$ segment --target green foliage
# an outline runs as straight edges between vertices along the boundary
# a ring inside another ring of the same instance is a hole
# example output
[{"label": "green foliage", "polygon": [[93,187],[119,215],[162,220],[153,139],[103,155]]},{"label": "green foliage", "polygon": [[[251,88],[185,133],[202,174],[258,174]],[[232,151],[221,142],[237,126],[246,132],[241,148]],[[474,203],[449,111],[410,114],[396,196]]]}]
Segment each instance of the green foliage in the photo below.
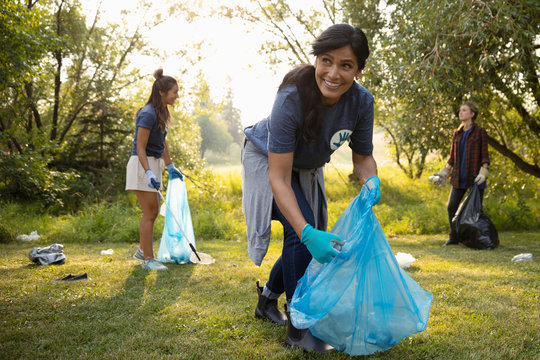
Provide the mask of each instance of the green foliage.
[{"label": "green foliage", "polygon": [[216,152],[209,150],[205,152],[205,159],[206,163],[214,169],[221,167],[225,167],[236,166],[240,165],[241,159],[241,147],[237,144],[233,143],[233,144],[229,146],[228,151],[222,151]]},{"label": "green foliage", "polygon": [[23,199],[37,200],[42,201],[48,205],[58,204],[63,205],[62,198],[65,192],[69,190],[69,184],[79,177],[78,173],[74,171],[59,171],[51,170],[48,166],[51,160],[48,149],[53,146],[48,141],[44,141],[39,149],[30,149],[22,154],[13,154],[2,151],[0,153],[0,188],[3,190],[1,194],[3,198],[13,197],[17,196]]},{"label": "green foliage", "polygon": [[[398,167],[392,166],[379,167],[379,176],[381,180],[381,202],[373,209],[383,229],[388,236],[403,234],[433,234],[449,232],[446,205],[450,190],[448,183],[442,187],[435,186],[428,182],[427,174],[418,179],[412,179],[402,174]],[[540,229],[540,219],[535,215],[540,210],[536,200],[540,195],[540,187],[532,180],[527,187],[518,186],[521,184],[506,184],[509,196],[499,190],[500,185],[496,185],[501,181],[498,176],[496,169],[489,178],[484,200],[484,210],[494,223],[499,231],[534,229]],[[349,203],[361,190],[360,182],[348,183],[344,174],[346,170],[340,168],[335,171],[330,170],[326,172],[325,179],[328,199],[330,226],[334,223]],[[426,165],[426,173],[431,174],[439,170],[443,163],[439,162],[431,162]]]},{"label": "green foliage", "polygon": [[243,19],[247,22],[257,24],[256,31],[262,28],[266,32],[273,35],[274,39],[266,40],[261,44],[259,51],[269,64],[273,65],[284,62],[294,65],[311,62],[310,52],[310,44],[327,26],[341,22],[340,6],[334,1],[324,0],[317,2],[316,6],[304,4],[297,4],[293,2],[282,0],[268,0],[262,1],[252,0],[248,6],[244,5],[231,8],[223,7],[221,12],[223,16]]},{"label": "green foliage", "polygon": [[[2,221],[1,223],[0,221],[0,243],[8,243],[14,241],[16,238],[16,233]],[[2,220],[1,216],[0,215],[0,220]]]},{"label": "green foliage", "polygon": [[[125,242],[138,242],[138,228],[141,212],[136,203],[136,199],[124,193],[112,201],[88,204],[76,212],[64,214],[58,214],[51,208],[43,209],[39,203],[8,202],[2,204],[0,215],[7,228],[18,234],[28,234],[36,230],[41,236],[38,244],[49,244],[54,242],[63,243]],[[159,238],[163,224],[163,219],[157,219],[155,238]]]},{"label": "green foliage", "polygon": [[227,129],[232,138],[233,142],[240,145],[244,138],[243,127],[241,121],[241,115],[240,110],[234,107],[233,98],[233,93],[230,88],[224,101],[223,109],[221,113],[221,117],[227,125]]},{"label": "green foliage", "polygon": [[30,80],[36,69],[50,45],[55,43],[57,39],[46,29],[42,26],[44,21],[44,13],[37,9],[32,10],[27,7],[22,5],[20,1],[6,0],[0,0],[0,47],[2,50],[0,53],[0,95],[8,88],[16,88],[22,85],[23,80]]},{"label": "green foliage", "polygon": [[[132,147],[135,113],[148,97],[151,76],[133,68],[129,60],[135,52],[144,50],[147,46],[141,34],[162,21],[150,8],[150,2],[141,1],[121,14],[127,18],[137,12],[145,14],[135,30],[128,26],[122,17],[117,23],[102,24],[99,10],[90,22],[84,17],[79,0],[27,2],[28,8],[11,1],[2,1],[0,29],[0,44],[5,51],[0,56],[1,76],[10,75],[9,79],[2,79],[0,94],[4,100],[0,107],[0,199],[28,199],[39,200],[53,211],[69,212],[123,190],[126,164]],[[191,118],[180,113],[179,123],[168,138],[171,152],[179,168],[194,172],[199,171],[203,164],[199,159],[200,135]]]},{"label": "green foliage", "polygon": [[[138,222],[134,220],[141,216],[139,209],[124,201],[109,203],[98,203],[90,205],[73,215],[67,217],[68,223],[53,236],[63,242],[78,242],[82,243],[89,242],[138,242],[139,237],[138,230]],[[160,237],[163,222],[156,222],[156,230],[155,237],[156,239]]]},{"label": "green foliage", "polygon": [[200,131],[198,127],[191,116],[185,113],[176,111],[172,115],[173,119],[169,127],[167,138],[167,142],[171,157],[174,162],[176,167],[183,172],[197,174],[202,171],[205,163],[200,157],[200,150],[202,139]]},{"label": "green foliage", "polygon": [[[428,151],[441,150],[443,155],[449,154],[451,131],[459,125],[452,115],[462,102],[473,100],[480,105],[479,123],[489,132],[491,147],[509,158],[523,171],[538,177],[540,123],[538,118],[539,86],[538,80],[539,62],[536,46],[539,24],[540,4],[526,0],[511,2],[500,0],[487,3],[462,1],[426,1],[389,2],[390,17],[379,37],[377,57],[385,64],[378,69],[375,91],[382,104],[382,118],[378,121],[389,133],[396,148],[409,159],[409,167],[415,165],[421,170]],[[411,176],[414,172],[410,169],[405,171]],[[357,15],[359,23],[363,17]]]},{"label": "green foliage", "polygon": [[[27,234],[36,229],[44,242],[94,242],[98,241],[129,242],[138,240],[138,226],[141,213],[135,197],[132,193],[106,194],[100,184],[88,191],[87,197],[80,193],[87,188],[83,185],[70,200],[65,197],[64,201],[76,202],[78,210],[68,211],[69,207],[59,211],[54,207],[43,208],[39,202],[28,203],[3,201],[0,208],[0,216],[5,227],[19,234]],[[448,185],[443,187],[434,186],[427,181],[427,174],[419,179],[411,179],[404,175],[398,167],[386,166],[379,169],[382,194],[380,203],[373,209],[387,236],[410,234],[445,234],[450,230],[447,221],[446,203],[450,189]],[[236,167],[197,173],[189,173],[186,182],[195,235],[198,240],[221,239],[243,241],[246,237],[245,221],[242,211],[242,192],[240,170]],[[540,189],[533,181],[523,188],[522,184],[507,184],[507,195],[498,189],[499,176],[494,172],[490,178],[484,201],[484,209],[499,231],[518,230],[540,230],[540,220],[536,214],[540,213],[540,206],[536,200],[540,197]],[[350,183],[345,168],[328,168],[325,175],[330,228],[352,200],[361,190],[359,182]],[[282,233],[280,225],[274,222],[271,238],[281,242]],[[154,237],[159,240],[163,224],[163,217],[158,217]],[[426,170],[430,174],[440,167],[440,163],[428,163]]]}]

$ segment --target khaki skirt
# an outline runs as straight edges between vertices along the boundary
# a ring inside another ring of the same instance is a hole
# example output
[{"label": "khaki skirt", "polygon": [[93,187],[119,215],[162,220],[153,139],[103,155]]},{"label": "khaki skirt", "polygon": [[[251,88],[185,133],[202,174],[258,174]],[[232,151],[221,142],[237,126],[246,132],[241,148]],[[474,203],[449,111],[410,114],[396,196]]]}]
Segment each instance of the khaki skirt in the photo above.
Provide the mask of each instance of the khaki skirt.
[{"label": "khaki skirt", "polygon": [[[129,160],[126,169],[126,185],[125,190],[132,191],[142,191],[155,192],[155,189],[151,188],[148,184],[147,176],[143,167],[139,160],[137,155],[132,155]],[[150,168],[161,184],[162,182],[162,170],[164,163],[162,159],[153,157],[147,157]]]}]

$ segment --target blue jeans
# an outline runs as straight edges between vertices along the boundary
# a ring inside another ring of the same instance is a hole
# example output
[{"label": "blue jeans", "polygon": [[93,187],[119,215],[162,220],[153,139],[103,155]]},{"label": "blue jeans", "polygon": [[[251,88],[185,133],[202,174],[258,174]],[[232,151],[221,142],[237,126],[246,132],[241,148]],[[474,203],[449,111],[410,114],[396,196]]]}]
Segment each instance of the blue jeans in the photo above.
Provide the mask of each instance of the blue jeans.
[{"label": "blue jeans", "polygon": [[[468,189],[460,189],[452,187],[449,197],[447,205],[448,219],[449,219],[450,229],[452,229],[452,221],[459,207],[461,201],[466,193]],[[484,189],[479,188],[481,203],[483,200]],[[452,238],[453,235],[451,230],[450,232],[450,242],[456,242],[458,241]]]},{"label": "blue jeans", "polygon": [[[282,214],[274,199],[272,214],[273,219],[279,220],[283,226],[284,238],[282,254],[275,263],[270,273],[266,288],[276,295],[285,292],[288,303],[292,298],[296,287],[297,281],[304,275],[305,271],[311,260],[312,256],[306,246],[301,243],[299,238],[293,228]],[[313,226],[315,226],[315,220],[314,213],[307,201],[300,186],[298,173],[293,171],[291,179],[291,185],[301,211],[306,221]],[[317,213],[319,215],[320,207]]]}]

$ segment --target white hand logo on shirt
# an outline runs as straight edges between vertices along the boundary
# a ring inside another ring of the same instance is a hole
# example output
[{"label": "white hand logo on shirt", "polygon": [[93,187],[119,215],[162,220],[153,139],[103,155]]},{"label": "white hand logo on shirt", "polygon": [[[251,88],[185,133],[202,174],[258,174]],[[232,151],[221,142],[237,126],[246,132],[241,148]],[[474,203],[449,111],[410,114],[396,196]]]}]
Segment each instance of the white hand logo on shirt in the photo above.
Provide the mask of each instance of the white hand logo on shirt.
[{"label": "white hand logo on shirt", "polygon": [[347,140],[352,132],[351,130],[343,129],[345,130],[340,130],[335,133],[332,137],[330,141],[330,148],[335,151],[336,150]]}]

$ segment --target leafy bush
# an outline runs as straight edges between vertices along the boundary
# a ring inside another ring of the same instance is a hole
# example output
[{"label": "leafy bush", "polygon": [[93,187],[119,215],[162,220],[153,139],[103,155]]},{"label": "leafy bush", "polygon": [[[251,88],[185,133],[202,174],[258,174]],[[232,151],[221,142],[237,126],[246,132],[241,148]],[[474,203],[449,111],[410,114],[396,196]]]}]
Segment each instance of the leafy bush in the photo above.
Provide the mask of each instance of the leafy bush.
[{"label": "leafy bush", "polygon": [[[138,207],[134,204],[130,204],[125,193],[119,201],[111,202],[102,202],[91,205],[73,215],[66,216],[66,224],[55,233],[54,237],[62,241],[87,242],[137,242],[139,237],[138,232],[139,227],[140,211]],[[159,238],[162,226],[158,227],[159,221],[156,221],[156,229],[155,238]]]},{"label": "leafy bush", "polygon": [[[400,234],[436,234],[449,232],[449,228],[446,205],[450,190],[448,183],[444,187],[434,186],[428,182],[428,176],[439,169],[442,165],[436,161],[427,165],[426,173],[419,179],[410,179],[403,174],[397,166],[385,166],[379,168],[379,176],[381,180],[381,202],[373,208],[383,229],[387,235]],[[540,218],[534,215],[540,213],[540,206],[536,200],[539,194],[538,185],[534,186],[534,181],[523,180],[523,176],[518,177],[514,184],[506,183],[502,192],[498,168],[494,166],[484,198],[484,210],[494,223],[499,231],[535,229],[540,228]],[[325,175],[325,179],[328,198],[330,227],[336,220],[350,202],[360,191],[361,187],[359,182],[350,183],[347,176],[350,170],[339,169],[328,169]]]},{"label": "leafy bush", "polygon": [[[105,185],[93,184],[91,178],[86,178],[78,183],[80,194],[78,210],[59,213],[52,207],[43,207],[40,202],[4,201],[0,207],[1,223],[5,232],[13,231],[9,238],[36,230],[42,237],[39,243],[62,242],[137,242],[139,237],[138,230],[141,213],[135,195],[123,191],[115,195],[112,189],[108,194]],[[384,166],[379,169],[382,193],[381,202],[373,208],[387,236],[407,234],[444,234],[449,231],[446,208],[449,186],[440,187],[434,186],[427,181],[428,172],[421,179],[413,180],[406,177],[396,166]],[[235,167],[217,172],[203,171],[197,174],[189,174],[186,182],[195,235],[199,239],[211,239],[246,240],[245,220],[242,211],[242,198],[240,168]],[[534,198],[525,198],[531,194],[528,190],[515,190],[514,198],[506,198],[488,188],[484,201],[484,208],[499,231],[518,230],[534,230],[540,228],[540,218],[534,214],[540,213],[540,204]],[[330,228],[355,196],[360,192],[361,186],[360,182],[350,182],[348,178],[349,168],[328,168],[325,175]],[[281,242],[282,234],[281,226],[274,221],[272,228],[272,238]],[[160,239],[163,226],[163,218],[159,216],[155,225],[154,240]],[[117,180],[109,179],[112,184]]]},{"label": "leafy bush", "polygon": [[28,199],[41,201],[48,205],[62,202],[61,194],[68,190],[67,182],[76,179],[79,175],[73,171],[62,172],[49,169],[49,165],[51,158],[45,155],[39,150],[28,150],[23,154],[0,152],[0,188],[2,197],[18,197],[24,199]]},{"label": "leafy bush", "polygon": [[[7,226],[2,222],[0,224],[0,243],[8,243],[13,241],[16,239],[16,235],[14,231],[9,227]],[[1,216],[0,219],[1,221]]]}]

